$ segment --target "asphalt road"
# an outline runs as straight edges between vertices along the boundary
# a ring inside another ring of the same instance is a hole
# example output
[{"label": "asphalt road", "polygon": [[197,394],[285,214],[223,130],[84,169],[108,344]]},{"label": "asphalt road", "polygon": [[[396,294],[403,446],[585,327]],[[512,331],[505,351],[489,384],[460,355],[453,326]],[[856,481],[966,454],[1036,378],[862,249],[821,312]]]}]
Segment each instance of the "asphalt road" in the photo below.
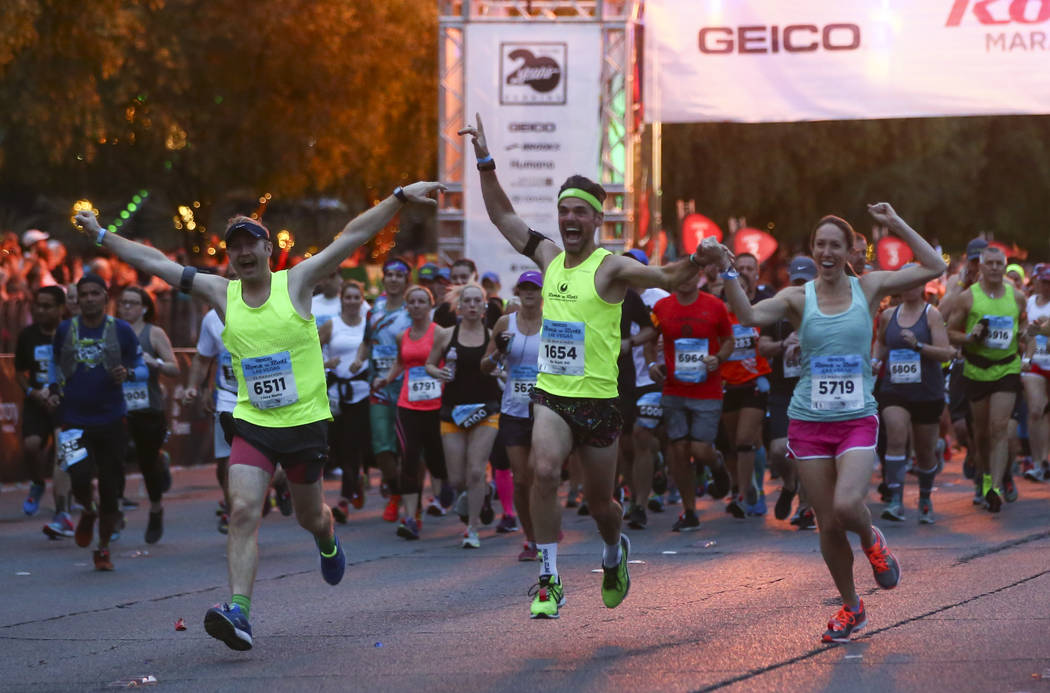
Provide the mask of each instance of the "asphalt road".
[{"label": "asphalt road", "polygon": [[[50,541],[39,531],[50,510],[28,519],[20,512],[24,490],[7,487],[0,494],[2,691],[94,691],[152,675],[158,689],[192,691],[548,691],[697,691],[1002,692],[1050,690],[1050,485],[1019,480],[1021,498],[996,516],[973,508],[971,484],[961,478],[957,460],[939,478],[934,497],[937,525],[916,524],[916,479],[909,477],[906,523],[878,521],[903,568],[902,584],[893,591],[878,590],[860,550],[854,569],[868,610],[869,627],[850,645],[823,646],[818,639],[839,605],[813,532],[802,532],[772,518],[737,520],[722,512],[723,502],[701,499],[701,531],[680,535],[669,531],[677,510],[651,515],[648,529],[632,532],[631,594],[617,610],[605,609],[600,599],[600,542],[591,519],[566,511],[559,563],[568,602],[557,621],[530,621],[527,591],[537,577],[537,564],[516,562],[522,535],[497,535],[485,528],[480,551],[459,549],[460,524],[455,517],[426,518],[423,541],[405,542],[380,517],[382,500],[373,488],[366,505],[338,530],[352,562],[344,581],[334,588],[321,581],[315,546],[293,520],[272,512],[260,530],[261,562],[252,607],[255,648],[237,653],[204,634],[205,609],[228,598],[223,537],[215,529],[216,492],[212,468],[178,470],[167,503],[165,536],[156,546],[143,543],[146,507],[128,513],[128,527],[113,548],[114,573],[96,573],[89,552],[69,540]],[[141,481],[129,481],[129,494],[141,495]],[[330,481],[327,496],[334,501],[339,487]],[[174,630],[178,618],[185,618],[187,631]]]}]

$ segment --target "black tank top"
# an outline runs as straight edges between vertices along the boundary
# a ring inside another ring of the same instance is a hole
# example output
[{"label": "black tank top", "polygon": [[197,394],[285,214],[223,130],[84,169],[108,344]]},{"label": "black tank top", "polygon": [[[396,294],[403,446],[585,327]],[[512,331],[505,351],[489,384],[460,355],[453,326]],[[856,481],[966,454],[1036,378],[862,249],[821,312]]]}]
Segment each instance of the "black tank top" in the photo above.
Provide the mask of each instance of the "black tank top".
[{"label": "black tank top", "polygon": [[915,402],[931,401],[943,398],[944,380],[940,364],[933,359],[921,356],[906,345],[901,335],[901,329],[910,329],[918,341],[928,344],[932,342],[932,334],[928,322],[928,313],[929,305],[927,304],[913,326],[906,328],[902,328],[898,321],[900,306],[896,307],[886,328],[885,337],[886,346],[888,350],[885,376],[880,384],[879,392],[903,397]]},{"label": "black tank top", "polygon": [[454,379],[446,384],[442,397],[442,405],[455,405],[498,402],[502,397],[495,376],[483,374],[480,369],[481,361],[486,351],[490,336],[488,328],[484,329],[484,343],[479,346],[464,346],[458,341],[460,324],[455,324],[448,349],[456,348],[456,365]]}]

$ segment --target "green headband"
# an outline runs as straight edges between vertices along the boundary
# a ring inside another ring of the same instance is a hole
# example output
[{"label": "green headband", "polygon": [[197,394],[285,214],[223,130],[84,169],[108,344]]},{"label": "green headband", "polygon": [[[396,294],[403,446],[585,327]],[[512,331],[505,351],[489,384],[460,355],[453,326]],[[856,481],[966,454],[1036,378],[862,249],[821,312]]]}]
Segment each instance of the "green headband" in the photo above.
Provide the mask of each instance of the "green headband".
[{"label": "green headband", "polygon": [[559,194],[558,200],[559,202],[567,197],[575,197],[584,200],[594,208],[596,212],[603,213],[602,203],[593,195],[581,189],[575,188],[567,188]]}]

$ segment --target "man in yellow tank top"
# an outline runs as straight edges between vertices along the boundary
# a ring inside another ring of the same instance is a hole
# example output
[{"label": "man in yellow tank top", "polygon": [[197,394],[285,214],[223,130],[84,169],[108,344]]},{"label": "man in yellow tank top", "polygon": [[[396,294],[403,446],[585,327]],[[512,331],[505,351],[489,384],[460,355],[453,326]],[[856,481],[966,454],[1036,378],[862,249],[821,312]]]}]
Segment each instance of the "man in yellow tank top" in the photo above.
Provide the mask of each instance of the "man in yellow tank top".
[{"label": "man in yellow tank top", "polygon": [[316,283],[337,270],[346,257],[382,229],[405,203],[435,205],[429,194],[444,187],[437,183],[418,182],[401,189],[349,222],[328,247],[286,271],[272,272],[269,263],[273,248],[269,232],[262,224],[247,217],[235,217],[225,229],[227,257],[241,279],[232,281],[217,275],[196,275],[196,270],[171,261],[160,251],[106,232],[90,210],[76,215],[83,232],[127,263],[211,304],[224,320],[223,342],[231,354],[238,385],[238,400],[234,413],[235,429],[228,469],[230,512],[227,554],[232,597],[229,603],[214,606],[205,616],[205,630],[234,650],[248,650],[253,646],[249,616],[252,590],[258,562],[257,534],[264,498],[277,464],[286,469],[298,523],[313,535],[319,549],[322,576],[331,585],[339,583],[345,570],[346,556],[336,537],[330,508],[323,501],[321,477],[327,456],[326,423],[330,416],[319,340],[311,312],[311,294]]},{"label": "man in yellow tank top", "polygon": [[537,384],[532,397],[534,480],[530,495],[536,541],[542,561],[530,614],[532,618],[558,618],[558,607],[564,604],[564,588],[557,570],[556,556],[561,516],[557,495],[562,466],[568,455],[576,449],[582,462],[586,501],[604,543],[602,597],[606,606],[613,609],[622,602],[630,586],[628,567],[629,540],[621,534],[622,506],[612,498],[616,475],[617,439],[622,423],[617,403],[617,360],[622,344],[619,331],[620,305],[629,286],[640,290],[654,286],[670,290],[698,273],[698,266],[688,258],[663,267],[652,267],[597,247],[595,238],[602,225],[605,191],[595,182],[577,174],[568,178],[558,194],[558,223],[564,252],[556,243],[533,230],[518,216],[498,181],[479,115],[475,126],[466,126],[459,134],[472,136],[485,204],[491,221],[517,251],[536,262],[544,273],[543,310]]}]

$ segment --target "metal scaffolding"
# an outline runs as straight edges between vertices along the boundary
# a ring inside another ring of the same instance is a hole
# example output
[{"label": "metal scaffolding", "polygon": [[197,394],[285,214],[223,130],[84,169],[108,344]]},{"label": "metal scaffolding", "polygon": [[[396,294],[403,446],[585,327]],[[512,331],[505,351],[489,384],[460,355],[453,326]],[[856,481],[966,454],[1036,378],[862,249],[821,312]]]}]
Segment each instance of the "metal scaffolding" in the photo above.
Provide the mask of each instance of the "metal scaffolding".
[{"label": "metal scaffolding", "polygon": [[465,110],[465,26],[472,22],[573,22],[601,24],[603,58],[600,110],[601,120],[600,181],[608,194],[605,204],[602,244],[613,250],[630,247],[634,238],[634,173],[641,135],[636,118],[635,78],[636,74],[635,29],[638,24],[642,0],[439,0],[439,43],[438,168],[439,178],[449,189],[440,202],[438,213],[438,251],[451,258],[460,257],[464,248],[464,226],[463,173],[465,149],[470,144],[456,133],[467,121]]}]

